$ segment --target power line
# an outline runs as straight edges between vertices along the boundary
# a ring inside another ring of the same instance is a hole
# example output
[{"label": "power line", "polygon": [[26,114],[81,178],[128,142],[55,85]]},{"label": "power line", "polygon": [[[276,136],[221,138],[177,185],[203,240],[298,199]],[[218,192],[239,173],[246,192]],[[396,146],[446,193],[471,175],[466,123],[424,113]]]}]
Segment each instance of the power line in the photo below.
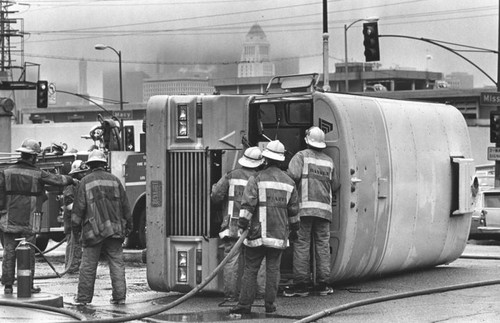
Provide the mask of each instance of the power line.
[{"label": "power line", "polygon": [[[215,62],[189,62],[185,61],[181,62],[154,61],[128,60],[123,60],[122,63],[127,64],[159,65],[230,65],[234,65],[242,63],[250,63],[250,61],[245,61],[237,60],[233,61]],[[106,59],[84,58],[65,56],[50,55],[30,54],[25,53],[25,56],[35,58],[42,58],[62,60],[79,61],[83,60],[91,62],[111,62],[115,63],[117,60]],[[316,54],[304,55],[289,57],[284,57],[272,59],[273,62],[283,61],[296,59],[322,56],[322,53],[318,53]],[[336,57],[330,56],[330,58],[341,61],[341,59]]]},{"label": "power line", "polygon": [[[260,13],[266,11],[280,10],[319,4],[321,2],[312,2],[314,3],[292,5],[241,11],[192,17],[183,17],[172,19],[125,24],[106,26],[96,26],[76,29],[31,31],[31,33],[59,33],[63,34],[68,33],[104,29],[126,27],[144,25],[151,25],[161,23],[166,23],[190,20],[194,20],[210,18],[215,18],[223,16],[228,16],[245,14],[257,12]],[[458,12],[468,12],[480,10],[495,10],[496,6],[484,6],[482,7],[470,8],[453,10],[449,10],[411,14],[411,15],[406,14],[402,15],[382,17],[385,19],[389,19],[406,18],[412,16],[424,16],[444,14],[452,14]],[[371,9],[398,5],[425,1],[429,0],[411,0],[397,3],[377,5],[351,9],[337,10],[333,10],[328,13],[331,15],[335,15],[342,12]],[[275,18],[259,19],[259,22],[272,20],[291,19],[315,16],[322,15],[318,12],[316,13],[287,16],[283,16]],[[194,27],[189,28],[209,28],[214,25],[209,25]],[[221,24],[224,25],[229,25],[242,24],[241,21],[237,23]],[[126,31],[116,31],[111,30],[110,33],[128,32]],[[346,23],[347,21],[336,21],[336,23]],[[183,29],[190,29],[188,28],[180,28]]]},{"label": "power line", "polygon": [[[88,39],[105,36],[110,37],[137,36],[176,35],[203,35],[208,34],[212,35],[221,34],[229,34],[244,33],[243,29],[248,30],[247,22],[238,22],[236,23],[226,23],[215,25],[212,24],[203,26],[189,27],[171,29],[139,30],[111,31],[97,30],[85,37],[79,37],[52,39],[29,41],[29,43],[53,41],[60,41]],[[379,18],[383,21],[433,16],[444,14],[449,15],[458,13],[480,11],[486,10],[490,12],[493,6],[474,8],[431,12],[388,16]],[[276,24],[265,26],[267,33],[289,31],[291,29],[283,30],[283,28],[292,28],[298,26],[320,26],[320,22],[294,22],[296,23]],[[416,21],[413,23],[419,23],[435,21],[444,21],[460,19],[468,19],[489,16],[496,16],[496,12],[483,15],[452,17],[420,21]],[[51,34],[71,34],[82,35],[88,28],[76,29],[72,31],[52,31]],[[262,19],[258,22],[270,21],[274,21],[282,19],[290,19],[298,17],[313,16],[318,15],[316,13],[298,16],[290,16],[266,19]],[[304,29],[294,28],[293,31],[303,31],[312,30],[312,28]],[[47,31],[34,31],[30,34],[36,34],[47,33]],[[393,25],[401,23],[380,23],[380,25]],[[342,24],[347,21],[335,21],[335,24]],[[341,29],[341,26],[336,26],[332,29]],[[231,26],[231,31],[226,30]],[[273,28],[279,28],[279,30],[273,30]],[[222,30],[222,32],[214,32],[218,30]],[[408,20],[403,23],[408,24]],[[235,30],[236,27],[240,31]]]},{"label": "power line", "polygon": [[156,21],[141,22],[137,23],[124,24],[109,26],[90,27],[74,29],[55,31],[58,32],[67,32],[87,30],[106,29],[110,28],[123,27],[137,26],[144,25],[150,25],[162,23],[166,23],[190,20],[194,20],[212,18],[217,18],[225,16],[246,14],[251,13],[261,13],[267,11],[280,10],[301,7],[307,6],[316,5],[320,4],[322,2],[313,2],[311,3],[283,6],[267,8],[262,8],[250,10],[232,12],[228,13],[214,14],[202,16],[186,17],[182,17],[171,19]]}]

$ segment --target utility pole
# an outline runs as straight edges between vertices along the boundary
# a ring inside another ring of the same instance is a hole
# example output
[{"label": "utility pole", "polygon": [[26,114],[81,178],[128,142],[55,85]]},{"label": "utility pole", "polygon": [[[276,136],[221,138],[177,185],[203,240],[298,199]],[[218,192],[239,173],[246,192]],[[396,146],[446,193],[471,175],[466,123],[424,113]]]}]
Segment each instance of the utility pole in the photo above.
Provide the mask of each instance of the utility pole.
[{"label": "utility pole", "polygon": [[[499,160],[495,160],[495,181],[494,186],[496,187],[500,187],[500,162]],[[498,54],[497,55],[497,92],[500,92],[500,54]],[[498,39],[497,44],[499,53],[500,53],[500,22],[499,20],[498,27]],[[495,147],[500,147],[500,143],[498,139],[495,144]],[[500,106],[497,106],[497,112],[500,113]],[[498,9],[500,15],[500,0],[499,0],[499,4]],[[494,126],[490,124],[490,127]]]},{"label": "utility pole", "polygon": [[328,22],[327,0],[323,0],[323,37],[322,35],[323,41],[323,91],[330,91],[329,78],[329,45]]}]

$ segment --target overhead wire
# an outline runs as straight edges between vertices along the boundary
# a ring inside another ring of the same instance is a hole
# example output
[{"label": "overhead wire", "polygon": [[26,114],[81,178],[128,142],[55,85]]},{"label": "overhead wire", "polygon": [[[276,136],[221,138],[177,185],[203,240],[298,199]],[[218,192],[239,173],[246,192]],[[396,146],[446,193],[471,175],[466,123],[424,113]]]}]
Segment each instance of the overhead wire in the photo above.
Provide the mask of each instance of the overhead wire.
[{"label": "overhead wire", "polygon": [[[194,20],[221,17],[222,16],[231,16],[256,12],[260,13],[267,11],[289,9],[297,7],[302,7],[308,5],[316,5],[322,2],[311,2],[313,3],[280,6],[268,8],[263,8],[225,13],[190,17],[181,17],[172,19],[125,24],[106,26],[95,26],[82,28],[50,31],[34,31],[30,33],[66,33],[115,28],[145,25],[151,25],[161,23],[167,23],[181,21]],[[424,16],[444,14],[453,14],[459,12],[468,12],[481,10],[494,10],[496,6],[482,6],[482,7],[437,11],[427,11],[422,13],[406,14],[382,17],[381,19],[400,19],[424,15]],[[429,0],[412,0],[402,2],[387,4],[376,5],[364,7],[341,10],[333,10],[329,11],[329,14],[337,14],[342,12],[377,8],[404,4],[425,1]],[[319,12],[315,13],[309,14],[300,13],[299,15],[288,16],[284,16],[273,18],[263,19],[259,19],[259,22],[273,20],[291,19],[315,16],[322,14]],[[242,24],[242,21],[236,23],[222,24],[224,26],[230,26],[236,24]],[[199,26],[193,28],[212,28],[213,24],[208,26]],[[126,31],[111,31],[112,33],[121,32],[128,32]],[[340,20],[339,23],[348,22]]]},{"label": "overhead wire", "polygon": [[[145,30],[102,30],[112,28],[175,22],[180,20],[217,18],[223,16],[232,16],[257,12],[279,10],[316,4],[316,2],[307,4],[303,3],[285,6],[278,6],[256,10],[244,10],[226,13],[169,19],[165,20],[108,26],[97,26],[75,29],[46,31],[42,30],[34,31],[28,34],[38,36],[49,33],[48,38],[52,35],[84,35],[89,32],[89,36],[78,37],[36,40],[29,40],[29,44],[40,42],[49,42],[76,41],[84,39],[92,39],[104,37],[144,36],[149,37],[161,35],[166,36],[187,36],[191,35],[202,36],[208,35],[212,36],[245,33],[248,29],[248,22],[234,22],[167,29]],[[380,20],[385,21],[380,25],[398,25],[402,22],[386,22],[390,20],[425,18],[419,21],[415,21],[411,23],[427,23],[435,21],[446,21],[460,19],[469,19],[481,17],[496,16],[496,12],[479,15],[461,15],[482,11],[491,12],[495,6],[480,6],[464,9],[431,11],[423,13],[402,14],[380,17]],[[266,33],[289,32],[304,32],[321,28],[321,23],[317,21],[296,22],[290,23],[277,23],[265,26]],[[135,61],[124,61],[124,63],[137,64],[184,65],[226,65],[242,63],[242,61],[234,61],[208,62],[183,62]],[[410,0],[391,3],[387,3],[354,8],[335,10],[330,11],[330,14],[337,14],[341,12],[348,12],[354,10],[361,10],[393,6],[397,6],[427,1],[429,0]],[[317,16],[319,12],[286,16],[274,18],[259,19],[259,23],[270,21],[301,18]],[[84,58],[33,54],[25,54],[25,56],[67,60],[80,60]],[[343,29],[342,23],[347,21],[335,20],[331,29]],[[84,59],[90,61],[110,62],[115,60]],[[446,17],[435,19],[428,19],[429,15],[434,17],[446,14]],[[303,56],[281,58],[287,60],[305,57]],[[307,57],[316,57],[322,54],[314,54]],[[191,4],[207,2],[191,1]],[[484,49],[484,52],[492,52],[492,50]],[[341,61],[341,59],[332,57],[331,58]],[[460,15],[456,17],[449,17],[453,15]]]},{"label": "overhead wire", "polygon": [[[248,22],[240,22],[216,24],[212,24],[197,26],[165,29],[145,30],[115,30],[111,31],[101,30],[95,30],[87,36],[83,37],[79,37],[48,39],[29,41],[29,43],[42,42],[46,42],[73,41],[103,37],[146,36],[171,35],[209,35],[232,34],[245,33],[248,28]],[[443,11],[399,15],[381,17],[378,19],[385,21],[379,25],[393,25],[402,24],[399,22],[386,22],[388,20],[393,20],[424,17],[440,15],[450,15],[467,12],[468,13],[485,10],[491,12],[491,6],[468,9],[459,9],[452,11],[447,10]],[[321,28],[321,23],[317,21],[309,22],[298,22],[279,24],[265,25],[266,33],[281,32],[288,32],[292,31],[296,32],[314,30]],[[39,35],[43,34],[58,35],[84,35],[90,28],[80,28],[82,29],[51,31],[32,31],[28,34]],[[496,13],[488,13],[489,14],[464,16],[456,17],[448,17],[440,19],[413,21],[413,23],[426,23],[436,21],[444,21],[460,19],[470,19],[479,17],[496,16]],[[259,23],[267,21],[273,21],[286,19],[301,18],[308,16],[316,16],[320,13],[314,13],[310,14],[303,14],[299,16],[286,16],[264,19],[259,19]],[[338,25],[348,21],[337,20],[333,23],[339,26],[331,26],[332,29],[343,29],[343,26]],[[297,28],[297,26],[318,26],[311,28]],[[337,12],[332,11],[328,14],[333,14]],[[403,23],[407,24],[408,20]]]}]

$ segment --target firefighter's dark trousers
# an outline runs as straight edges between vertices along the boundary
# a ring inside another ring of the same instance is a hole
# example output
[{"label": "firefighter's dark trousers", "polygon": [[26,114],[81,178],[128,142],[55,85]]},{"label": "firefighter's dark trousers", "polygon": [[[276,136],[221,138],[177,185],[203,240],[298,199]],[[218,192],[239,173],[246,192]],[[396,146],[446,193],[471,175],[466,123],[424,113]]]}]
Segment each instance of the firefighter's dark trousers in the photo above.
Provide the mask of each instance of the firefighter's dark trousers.
[{"label": "firefighter's dark trousers", "polygon": [[[240,248],[228,261],[224,267],[223,275],[224,285],[224,295],[227,300],[237,300],[239,297],[242,277],[244,266],[245,258],[242,245]],[[264,258],[258,272],[257,281],[257,297],[263,297],[265,293],[265,260]],[[225,238],[223,243],[224,253],[224,258],[228,255],[238,240]]]},{"label": "firefighter's dark trousers", "polygon": [[93,246],[83,248],[82,261],[80,267],[78,287],[76,301],[80,302],[91,303],[94,293],[94,287],[98,264],[101,253],[107,258],[110,274],[112,289],[112,300],[125,300],[126,296],[125,266],[123,256],[122,239],[111,238],[107,238],[103,241]]},{"label": "firefighter's dark trousers", "polygon": [[74,273],[78,272],[80,266],[82,255],[82,247],[80,239],[80,234],[76,235],[74,232],[70,232],[70,233],[66,235],[67,244],[65,252],[65,265],[68,274]]},{"label": "firefighter's dark trousers", "polygon": [[315,249],[315,254],[317,277],[317,283],[327,283],[330,276],[330,247],[329,243],[330,239],[330,221],[318,217],[306,216],[300,217],[300,228],[298,232],[298,239],[294,244],[293,264],[294,284],[311,283],[310,258],[311,237],[314,237]]},{"label": "firefighter's dark trousers", "polygon": [[274,305],[277,295],[280,276],[280,266],[283,250],[263,246],[255,247],[249,247],[245,246],[245,266],[243,275],[239,301],[239,305],[250,309],[256,296],[257,282],[257,277],[259,269],[264,258],[266,262],[266,274],[265,293],[264,298],[266,306]]},{"label": "firefighter's dark trousers", "polygon": [[[35,244],[36,239],[35,235],[28,235],[20,233],[10,233],[4,232],[4,245],[2,265],[2,278],[1,280],[3,285],[13,285],[15,278],[16,259],[16,255],[15,250],[18,245],[20,241],[16,241],[15,239],[26,238],[26,241]],[[34,278],[35,266],[35,251],[34,247],[30,246],[31,250],[30,255],[30,260],[31,277]]]}]

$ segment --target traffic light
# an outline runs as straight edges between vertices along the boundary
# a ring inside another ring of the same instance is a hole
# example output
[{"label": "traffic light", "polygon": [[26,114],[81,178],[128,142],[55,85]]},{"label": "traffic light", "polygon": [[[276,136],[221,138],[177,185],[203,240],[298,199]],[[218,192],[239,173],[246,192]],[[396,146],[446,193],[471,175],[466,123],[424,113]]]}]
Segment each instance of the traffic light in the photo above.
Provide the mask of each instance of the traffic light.
[{"label": "traffic light", "polygon": [[48,82],[46,81],[38,81],[36,86],[37,94],[37,99],[36,97],[37,103],[37,108],[47,108],[48,104]]},{"label": "traffic light", "polygon": [[128,125],[130,126],[124,126],[125,140],[125,150],[128,151],[135,151],[135,145],[134,130],[134,126]]},{"label": "traffic light", "polygon": [[500,143],[500,112],[496,111],[491,111],[490,114],[490,142],[493,143]]},{"label": "traffic light", "polygon": [[364,42],[363,42],[365,50],[364,53],[366,62],[376,61],[380,61],[379,39],[378,32],[378,26],[377,22],[369,22],[363,24],[363,28]]}]

